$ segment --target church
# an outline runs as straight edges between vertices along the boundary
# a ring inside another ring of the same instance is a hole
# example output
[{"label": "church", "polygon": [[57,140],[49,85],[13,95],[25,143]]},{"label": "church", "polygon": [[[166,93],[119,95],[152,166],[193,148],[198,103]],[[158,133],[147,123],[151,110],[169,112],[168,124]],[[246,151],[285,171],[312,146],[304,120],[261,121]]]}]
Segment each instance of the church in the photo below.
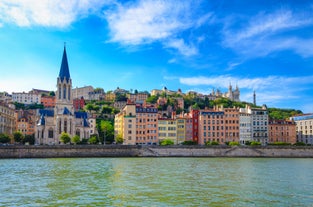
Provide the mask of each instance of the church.
[{"label": "church", "polygon": [[75,112],[74,110],[72,94],[72,82],[69,69],[66,50],[65,45],[64,48],[62,60],[59,75],[57,79],[56,104],[54,108],[48,109],[42,109],[38,111],[38,118],[37,123],[35,129],[35,142],[40,145],[45,144],[52,145],[61,144],[60,139],[61,133],[64,132],[68,133],[72,137],[78,135],[81,139],[90,137],[90,135],[95,133],[95,129],[96,121],[94,118],[90,118],[89,114],[86,112]]}]

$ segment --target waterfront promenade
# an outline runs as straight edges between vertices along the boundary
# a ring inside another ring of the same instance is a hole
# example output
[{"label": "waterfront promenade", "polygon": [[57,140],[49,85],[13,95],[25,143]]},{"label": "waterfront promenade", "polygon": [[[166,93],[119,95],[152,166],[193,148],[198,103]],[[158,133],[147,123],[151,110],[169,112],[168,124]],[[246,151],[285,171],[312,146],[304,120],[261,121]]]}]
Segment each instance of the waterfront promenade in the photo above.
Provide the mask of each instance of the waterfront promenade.
[{"label": "waterfront promenade", "polygon": [[61,145],[49,146],[45,145],[41,146],[17,146],[0,146],[0,158],[47,158],[70,157],[262,157],[285,158],[313,158],[313,147],[309,146],[265,146],[267,147],[259,146],[237,146],[233,147],[227,146],[138,146],[116,145]]}]

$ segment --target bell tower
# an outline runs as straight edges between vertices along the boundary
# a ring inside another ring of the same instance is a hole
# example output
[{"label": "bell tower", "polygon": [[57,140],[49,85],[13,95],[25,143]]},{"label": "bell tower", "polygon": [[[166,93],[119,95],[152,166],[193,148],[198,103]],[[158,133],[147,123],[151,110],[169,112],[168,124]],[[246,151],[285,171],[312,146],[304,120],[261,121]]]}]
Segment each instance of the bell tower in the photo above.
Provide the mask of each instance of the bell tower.
[{"label": "bell tower", "polygon": [[71,110],[72,106],[73,106],[72,95],[72,81],[70,75],[68,64],[66,49],[65,45],[64,48],[62,60],[59,75],[57,79],[57,84],[56,101],[56,105],[60,107],[58,108],[62,108],[65,107]]}]

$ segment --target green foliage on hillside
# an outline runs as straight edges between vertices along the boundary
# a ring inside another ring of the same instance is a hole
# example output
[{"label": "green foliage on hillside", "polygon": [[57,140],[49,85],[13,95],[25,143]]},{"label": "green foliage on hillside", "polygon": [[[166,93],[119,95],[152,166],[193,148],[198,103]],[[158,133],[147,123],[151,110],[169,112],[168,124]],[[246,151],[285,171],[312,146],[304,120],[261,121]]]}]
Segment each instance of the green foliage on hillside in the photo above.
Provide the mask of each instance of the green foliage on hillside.
[{"label": "green foliage on hillside", "polygon": [[24,110],[35,109],[42,109],[45,107],[41,104],[36,104],[38,103],[27,105],[20,103],[14,102],[14,104],[16,108],[16,110],[20,110],[20,109]]},{"label": "green foliage on hillside", "polygon": [[282,120],[287,119],[292,116],[302,114],[302,111],[301,110],[289,109],[270,108],[268,108],[269,114],[270,119]]}]

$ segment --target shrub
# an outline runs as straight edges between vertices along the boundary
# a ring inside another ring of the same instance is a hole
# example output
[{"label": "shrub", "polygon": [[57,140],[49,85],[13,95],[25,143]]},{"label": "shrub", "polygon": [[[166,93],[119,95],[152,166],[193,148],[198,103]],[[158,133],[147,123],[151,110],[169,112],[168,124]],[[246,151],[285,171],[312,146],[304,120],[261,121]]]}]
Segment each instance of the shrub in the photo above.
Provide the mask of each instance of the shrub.
[{"label": "shrub", "polygon": [[99,141],[97,136],[92,135],[89,139],[89,144],[97,144]]},{"label": "shrub", "polygon": [[77,135],[76,135],[72,137],[71,142],[75,144],[79,144],[80,140],[80,137]]},{"label": "shrub", "polygon": [[31,145],[34,145],[35,143],[35,139],[34,134],[32,135],[25,135],[24,139],[23,140],[24,145],[26,143],[27,143]]},{"label": "shrub", "polygon": [[303,142],[297,142],[293,145],[298,146],[305,146],[307,145]]},{"label": "shrub", "polygon": [[189,140],[187,141],[182,142],[182,145],[196,145],[198,144],[194,141]]},{"label": "shrub", "polygon": [[282,146],[291,145],[291,143],[281,142],[276,142],[268,144],[271,145]]},{"label": "shrub", "polygon": [[245,145],[249,145],[247,146],[251,145],[251,141],[245,141]]},{"label": "shrub", "polygon": [[174,142],[170,139],[164,139],[166,140],[162,140],[160,143],[161,146],[174,145]]},{"label": "shrub", "polygon": [[0,134],[0,143],[9,143],[11,140],[9,136],[10,135],[4,134]]},{"label": "shrub", "polygon": [[261,145],[261,142],[256,141],[252,141],[250,145],[253,146],[257,146]]},{"label": "shrub", "polygon": [[239,146],[240,145],[239,142],[231,141],[230,143],[229,141],[229,146]]},{"label": "shrub", "polygon": [[68,133],[64,132],[63,131],[60,137],[60,141],[65,144],[69,143],[71,140],[71,139]]},{"label": "shrub", "polygon": [[15,142],[20,143],[23,141],[24,137],[24,135],[19,131],[17,131],[13,133],[13,137]]},{"label": "shrub", "polygon": [[219,142],[215,141],[208,141],[204,144],[207,145],[219,145]]}]

